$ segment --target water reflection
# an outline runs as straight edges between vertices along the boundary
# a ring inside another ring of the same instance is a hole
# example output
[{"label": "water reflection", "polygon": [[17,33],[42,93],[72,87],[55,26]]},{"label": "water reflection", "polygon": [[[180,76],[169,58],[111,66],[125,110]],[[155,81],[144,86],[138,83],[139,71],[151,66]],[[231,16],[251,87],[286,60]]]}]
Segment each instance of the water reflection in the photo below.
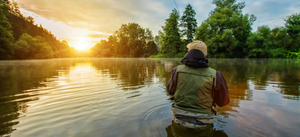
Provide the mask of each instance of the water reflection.
[{"label": "water reflection", "polygon": [[177,124],[172,121],[172,124],[170,125],[166,128],[167,136],[170,137],[228,137],[228,135],[221,130],[216,130],[213,125],[207,127],[207,128],[199,130],[195,129],[191,129],[183,127]]},{"label": "water reflection", "polygon": [[[231,102],[225,107],[217,109],[218,114],[213,127],[204,132],[200,132],[178,127],[172,123],[171,104],[173,103],[165,90],[165,85],[169,79],[172,68],[180,64],[180,59],[81,59],[65,59],[22,61],[0,61],[0,135],[10,134],[14,136],[115,136],[123,135],[142,136],[186,136],[193,133],[195,135],[223,136],[256,135],[272,136],[277,135],[295,135],[295,129],[300,123],[300,119],[292,120],[286,117],[297,117],[300,113],[299,107],[300,81],[300,61],[291,59],[263,59],[259,60],[247,59],[210,59],[209,65],[222,73],[226,80],[229,88]],[[284,130],[274,125],[279,125],[285,128]]]}]

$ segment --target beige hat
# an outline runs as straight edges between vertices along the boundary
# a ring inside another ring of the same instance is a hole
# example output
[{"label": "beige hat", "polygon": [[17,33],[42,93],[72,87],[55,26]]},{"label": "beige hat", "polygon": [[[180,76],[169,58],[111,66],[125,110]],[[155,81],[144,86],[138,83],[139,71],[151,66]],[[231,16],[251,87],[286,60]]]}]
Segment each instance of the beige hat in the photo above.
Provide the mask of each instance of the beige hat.
[{"label": "beige hat", "polygon": [[205,43],[201,41],[194,41],[192,42],[187,45],[188,51],[192,50],[190,49],[195,49],[199,50],[203,52],[206,57],[207,53],[207,47]]}]

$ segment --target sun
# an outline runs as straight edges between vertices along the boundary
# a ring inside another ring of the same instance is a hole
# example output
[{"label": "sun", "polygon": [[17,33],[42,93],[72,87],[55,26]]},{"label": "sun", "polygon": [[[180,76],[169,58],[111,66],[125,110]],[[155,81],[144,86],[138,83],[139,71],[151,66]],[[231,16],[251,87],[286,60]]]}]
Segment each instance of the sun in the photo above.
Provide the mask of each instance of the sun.
[{"label": "sun", "polygon": [[89,50],[90,47],[87,45],[89,44],[86,39],[85,37],[80,37],[76,43],[76,46],[74,48],[77,50],[83,51],[84,50]]}]

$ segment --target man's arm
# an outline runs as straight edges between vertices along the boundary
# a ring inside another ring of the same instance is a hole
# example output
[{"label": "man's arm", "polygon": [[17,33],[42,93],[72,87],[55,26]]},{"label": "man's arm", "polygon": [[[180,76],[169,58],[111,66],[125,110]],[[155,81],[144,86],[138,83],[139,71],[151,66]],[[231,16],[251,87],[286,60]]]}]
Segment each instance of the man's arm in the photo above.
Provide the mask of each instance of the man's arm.
[{"label": "man's arm", "polygon": [[169,81],[167,83],[166,87],[167,91],[170,95],[174,95],[176,90],[176,74],[175,76],[176,72],[177,67],[176,67],[172,69],[171,75]]},{"label": "man's arm", "polygon": [[220,107],[227,105],[230,101],[228,89],[226,82],[223,76],[220,72],[217,71],[216,76],[216,88],[214,90],[214,100],[215,104],[216,104]]}]

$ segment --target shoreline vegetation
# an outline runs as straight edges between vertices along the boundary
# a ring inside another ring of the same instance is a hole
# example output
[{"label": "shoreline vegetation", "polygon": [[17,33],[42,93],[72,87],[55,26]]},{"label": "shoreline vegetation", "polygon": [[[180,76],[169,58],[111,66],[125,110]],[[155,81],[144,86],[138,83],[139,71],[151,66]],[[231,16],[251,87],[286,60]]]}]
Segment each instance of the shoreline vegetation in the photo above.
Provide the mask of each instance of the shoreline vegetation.
[{"label": "shoreline vegetation", "polygon": [[252,32],[252,26],[256,19],[255,15],[251,14],[243,14],[242,9],[246,6],[245,2],[237,3],[236,0],[215,0],[211,3],[217,6],[209,14],[207,19],[198,26],[195,17],[196,13],[190,4],[187,5],[182,15],[174,8],[165,21],[165,24],[159,32],[157,36],[153,36],[152,31],[148,28],[143,28],[137,23],[130,23],[124,24],[105,40],[101,40],[88,51],[78,51],[74,48],[69,46],[67,41],[58,39],[49,31],[41,25],[34,24],[34,20],[32,16],[25,17],[21,13],[16,3],[9,0],[1,0],[0,7],[0,60],[44,59],[59,58],[88,57],[104,57],[127,58],[147,57],[154,58],[181,58],[186,54],[187,50],[186,45],[192,41],[199,40],[205,42],[208,48],[208,58],[300,58],[300,13],[295,13],[286,17],[284,26],[271,29],[268,25],[259,26],[256,32]]}]

